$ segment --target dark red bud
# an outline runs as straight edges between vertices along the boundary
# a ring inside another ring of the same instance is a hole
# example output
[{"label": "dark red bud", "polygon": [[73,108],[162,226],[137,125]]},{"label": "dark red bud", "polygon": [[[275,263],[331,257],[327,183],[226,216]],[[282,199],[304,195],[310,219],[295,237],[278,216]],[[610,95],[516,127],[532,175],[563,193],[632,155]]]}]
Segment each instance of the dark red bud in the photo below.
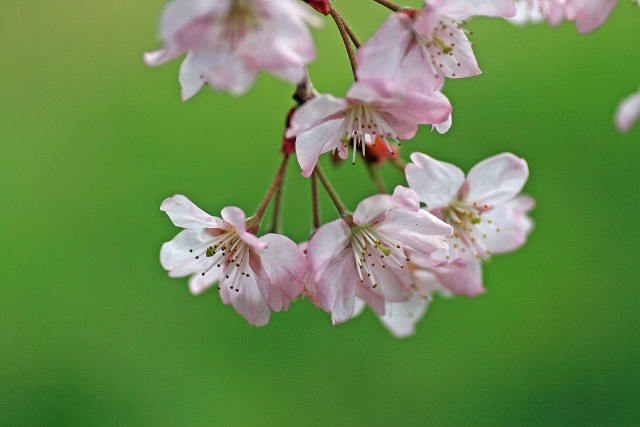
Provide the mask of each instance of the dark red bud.
[{"label": "dark red bud", "polygon": [[329,0],[302,0],[306,3],[320,13],[324,15],[329,15],[330,11],[330,7]]},{"label": "dark red bud", "polygon": [[295,146],[296,138],[292,137],[290,138],[286,137],[286,133],[289,128],[291,118],[297,107],[292,107],[287,114],[287,118],[285,124],[285,129],[283,135],[283,140],[281,150],[284,154],[290,154],[295,153]]}]

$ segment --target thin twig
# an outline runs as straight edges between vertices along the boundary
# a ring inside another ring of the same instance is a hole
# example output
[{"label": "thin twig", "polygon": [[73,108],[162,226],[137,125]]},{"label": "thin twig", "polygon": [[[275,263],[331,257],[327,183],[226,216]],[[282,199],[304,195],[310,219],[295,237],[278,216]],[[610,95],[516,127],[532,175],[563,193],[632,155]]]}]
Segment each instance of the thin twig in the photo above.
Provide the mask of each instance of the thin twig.
[{"label": "thin twig", "polygon": [[354,77],[354,79],[357,79],[356,72],[358,66],[356,56],[352,45],[351,44],[350,38],[346,28],[342,17],[332,5],[330,5],[330,13],[339,30],[344,43],[351,66]]},{"label": "thin twig", "polygon": [[378,192],[382,194],[386,194],[387,192],[386,185],[380,173],[379,167],[375,166],[375,165],[370,163],[366,163],[367,168],[370,175],[376,186]]},{"label": "thin twig", "polygon": [[349,216],[349,213],[345,206],[342,202],[330,183],[327,178],[319,164],[315,166],[315,172],[317,176],[320,180],[336,208],[342,217]]},{"label": "thin twig", "polygon": [[273,214],[270,228],[267,233],[282,233],[281,224],[281,212],[283,192],[284,182],[284,175],[275,195],[274,206],[274,210]]},{"label": "thin twig", "polygon": [[318,229],[321,225],[320,212],[317,183],[317,178],[315,169],[311,176],[312,203],[313,215],[313,223],[314,231]]},{"label": "thin twig", "polygon": [[407,163],[399,157],[394,157],[396,158],[390,158],[389,160],[399,171],[404,172],[404,171],[406,167]]},{"label": "thin twig", "polygon": [[401,6],[397,4],[387,0],[373,0],[380,4],[390,9],[395,12],[397,12],[401,10],[402,8]]},{"label": "thin twig", "polygon": [[357,36],[354,31],[347,23],[344,19],[345,18],[341,16],[343,24],[351,40],[357,49],[358,48],[362,45],[362,44],[360,40]]},{"label": "thin twig", "polygon": [[290,155],[285,154],[276,174],[269,188],[265,197],[258,208],[254,216],[258,221],[262,218],[275,192],[279,187],[283,180],[284,174]]}]

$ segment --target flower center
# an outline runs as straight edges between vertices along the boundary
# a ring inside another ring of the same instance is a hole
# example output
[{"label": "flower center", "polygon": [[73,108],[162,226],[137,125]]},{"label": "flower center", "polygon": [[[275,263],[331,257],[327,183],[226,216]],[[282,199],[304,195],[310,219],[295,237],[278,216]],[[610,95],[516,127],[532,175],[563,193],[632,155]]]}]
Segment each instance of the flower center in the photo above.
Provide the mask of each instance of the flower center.
[{"label": "flower center", "polygon": [[351,140],[353,147],[353,157],[352,162],[355,163],[355,157],[358,146],[360,148],[364,157],[365,153],[365,143],[367,139],[375,147],[377,137],[384,141],[392,156],[394,153],[393,148],[389,143],[388,138],[394,141],[399,145],[401,145],[395,132],[382,116],[376,108],[370,105],[354,104],[347,112],[342,131],[342,141],[345,148]]},{"label": "flower center", "polygon": [[461,67],[461,61],[457,59],[458,51],[456,45],[467,40],[464,33],[473,34],[467,30],[460,27],[460,23],[448,18],[443,18],[437,24],[430,35],[422,36],[415,34],[418,43],[426,50],[426,54],[430,60],[431,67],[435,77],[439,79],[441,72],[454,78],[456,75],[456,68]]},{"label": "flower center", "polygon": [[258,21],[253,7],[250,0],[234,0],[227,14],[215,25],[220,25],[221,30],[220,35],[220,40],[228,43],[234,48],[237,44],[245,38],[247,30],[254,29],[258,26]]},{"label": "flower center", "polygon": [[229,282],[230,289],[235,289],[236,293],[240,291],[239,285],[240,279],[244,276],[249,277],[249,260],[250,250],[248,245],[240,239],[235,228],[231,227],[222,234],[214,236],[209,240],[196,248],[190,249],[190,252],[196,253],[195,259],[201,259],[203,256],[209,259],[208,266],[200,275],[204,276],[214,268],[222,268],[223,275],[220,279],[220,286],[225,282]]},{"label": "flower center", "polygon": [[[490,208],[488,205],[480,206],[476,203],[470,203],[464,200],[457,200],[442,211],[443,219],[453,227],[453,234],[450,239],[450,250],[457,251],[464,253],[469,249],[476,258],[487,258],[491,255],[491,251],[486,247],[484,240],[487,239],[489,232],[500,232],[500,229],[496,227],[490,219],[482,218],[482,212]],[[451,257],[447,255],[447,260]]]},{"label": "flower center", "polygon": [[350,241],[361,283],[365,282],[365,275],[371,283],[374,289],[379,285],[374,275],[379,268],[386,269],[388,264],[392,268],[403,268],[406,266],[400,260],[410,261],[404,254],[399,243],[391,239],[383,233],[371,226],[361,226],[353,225],[351,229],[351,236]]}]

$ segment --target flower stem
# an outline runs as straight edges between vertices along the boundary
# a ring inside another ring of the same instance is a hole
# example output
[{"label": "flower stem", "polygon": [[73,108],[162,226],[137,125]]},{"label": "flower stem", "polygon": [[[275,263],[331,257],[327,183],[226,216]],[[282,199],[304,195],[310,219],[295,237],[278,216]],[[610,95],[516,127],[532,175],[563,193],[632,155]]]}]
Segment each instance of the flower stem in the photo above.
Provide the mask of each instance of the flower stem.
[{"label": "flower stem", "polygon": [[362,44],[360,40],[357,36],[354,31],[347,23],[344,19],[345,18],[341,17],[342,21],[343,24],[351,40],[357,49],[358,48],[362,45]]},{"label": "flower stem", "polygon": [[350,214],[331,185],[319,164],[315,166],[315,173],[320,180],[339,213],[341,217],[346,217],[350,216]]},{"label": "flower stem", "polygon": [[395,12],[397,12],[401,10],[403,8],[400,6],[399,5],[387,0],[373,0],[380,4],[386,7]]},{"label": "flower stem", "polygon": [[406,167],[407,163],[399,157],[395,157],[397,158],[390,158],[389,160],[400,172],[404,172],[404,171]]},{"label": "flower stem", "polygon": [[382,194],[386,194],[387,192],[386,186],[384,181],[380,173],[380,168],[370,163],[367,163],[366,165],[371,178],[374,182],[376,186],[378,192]]},{"label": "flower stem", "polygon": [[311,176],[312,205],[313,213],[313,224],[314,232],[319,228],[321,224],[320,215],[320,210],[318,197],[317,178],[315,169]]},{"label": "flower stem", "polygon": [[283,195],[284,179],[284,175],[280,184],[277,189],[275,196],[274,206],[274,210],[272,218],[271,225],[267,232],[268,233],[282,233],[281,220],[280,222],[281,215],[282,199]]},{"label": "flower stem", "polygon": [[332,5],[330,5],[330,13],[339,30],[348,55],[354,77],[357,81],[356,71],[358,66],[356,56],[352,45],[351,44],[350,37],[342,17]]},{"label": "flower stem", "polygon": [[276,191],[280,186],[283,181],[286,168],[288,163],[289,155],[285,154],[282,161],[270,186],[265,197],[255,213],[254,218],[259,222],[264,214],[273,196]]}]

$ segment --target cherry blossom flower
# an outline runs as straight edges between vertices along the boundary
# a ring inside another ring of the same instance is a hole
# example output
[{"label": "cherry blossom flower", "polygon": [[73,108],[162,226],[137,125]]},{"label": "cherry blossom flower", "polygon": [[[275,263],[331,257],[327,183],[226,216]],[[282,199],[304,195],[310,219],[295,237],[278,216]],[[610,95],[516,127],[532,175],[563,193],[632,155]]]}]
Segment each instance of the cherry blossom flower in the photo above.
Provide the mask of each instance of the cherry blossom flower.
[{"label": "cherry blossom flower", "polygon": [[578,32],[583,33],[590,33],[603,24],[617,3],[617,0],[566,0],[565,12],[567,19],[575,21]]},{"label": "cherry blossom flower", "polygon": [[432,93],[443,83],[445,76],[451,78],[461,78],[474,76],[481,73],[472,50],[472,46],[460,24],[465,19],[475,15],[510,17],[515,15],[516,9],[512,0],[488,0],[484,1],[470,0],[428,0],[422,10],[404,9],[389,16],[378,30],[358,51],[359,64],[358,73],[359,78],[378,77],[394,79],[424,93]]},{"label": "cherry blossom flower", "polygon": [[637,92],[623,99],[618,107],[615,117],[616,125],[620,131],[628,132],[640,116],[640,88]]},{"label": "cherry blossom flower", "polygon": [[365,138],[369,137],[372,141],[378,135],[386,142],[412,138],[416,134],[419,124],[434,124],[446,121],[451,111],[451,106],[446,99],[407,90],[393,81],[379,78],[359,79],[350,89],[345,100],[324,94],[315,97],[298,108],[292,117],[290,127],[287,132],[287,137],[296,137],[296,154],[302,170],[302,175],[306,177],[310,176],[321,154],[335,150],[343,159],[348,156],[348,143],[353,143],[353,158],[355,162],[356,149],[360,147],[365,152]]},{"label": "cherry blossom flower", "polygon": [[188,51],[180,69],[179,79],[182,87],[182,99],[187,100],[197,93],[206,82],[216,89],[227,90],[234,94],[242,94],[252,85],[259,70],[267,70],[284,79],[296,83],[304,77],[303,64],[315,58],[315,50],[312,38],[305,23],[319,25],[320,21],[304,6],[292,0],[175,0],[163,9],[160,33],[164,44],[162,49],[144,54],[145,63],[156,67]]},{"label": "cherry blossom flower", "polygon": [[347,217],[333,221],[320,227],[310,241],[308,247],[308,255],[311,278],[316,286],[317,298],[324,311],[331,312],[333,324],[344,323],[354,314],[356,296],[363,300],[379,315],[385,314],[385,301],[403,302],[407,299],[411,281],[407,254],[410,250],[424,255],[447,247],[443,240],[451,233],[451,227],[425,211],[406,208],[414,203],[401,195],[376,195],[363,200],[358,206],[352,217]]},{"label": "cherry blossom flower", "polygon": [[453,226],[453,233],[448,241],[450,249],[434,252],[431,256],[437,264],[444,264],[458,259],[467,260],[472,257],[486,258],[493,254],[508,252],[516,249],[524,243],[532,225],[526,214],[533,206],[533,200],[526,196],[518,196],[528,177],[528,167],[525,161],[509,153],[504,153],[484,160],[472,168],[466,178],[461,170],[452,164],[438,161],[422,153],[414,153],[410,156],[413,162],[407,165],[406,174],[409,185],[420,196],[420,200],[426,204],[429,211]]},{"label": "cherry blossom flower", "polygon": [[236,207],[227,207],[222,210],[220,218],[208,215],[184,196],[176,195],[162,202],[161,210],[167,213],[174,225],[184,228],[175,238],[162,246],[160,256],[161,263],[171,277],[191,276],[189,286],[192,293],[198,294],[218,281],[221,298],[225,304],[231,304],[251,325],[262,326],[268,323],[271,311],[287,310],[290,301],[298,297],[303,291],[307,261],[295,243],[286,237],[278,234],[268,234],[259,238],[251,231],[247,230],[244,211]]}]

